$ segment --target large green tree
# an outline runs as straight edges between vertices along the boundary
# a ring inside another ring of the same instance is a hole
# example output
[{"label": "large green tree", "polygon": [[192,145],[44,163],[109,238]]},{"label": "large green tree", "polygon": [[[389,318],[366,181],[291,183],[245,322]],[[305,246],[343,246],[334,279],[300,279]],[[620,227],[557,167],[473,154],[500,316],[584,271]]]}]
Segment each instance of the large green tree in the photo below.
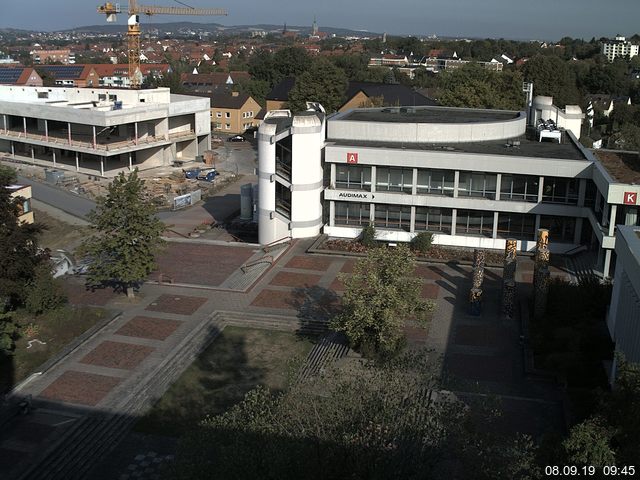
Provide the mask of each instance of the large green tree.
[{"label": "large green tree", "polygon": [[401,245],[394,248],[372,248],[365,258],[357,262],[352,275],[341,277],[345,285],[345,291],[342,302],[343,306],[342,312],[332,321],[332,326],[335,330],[345,333],[353,347],[360,350],[367,356],[385,358],[397,352],[404,342],[404,322],[414,317],[419,321],[426,322],[428,313],[434,309],[435,305],[432,301],[424,300],[421,295],[422,280],[415,275],[415,257],[407,246]]},{"label": "large green tree", "polygon": [[581,94],[577,87],[574,71],[568,66],[567,62],[556,56],[546,55],[536,55],[525,63],[522,69],[522,73],[525,80],[534,84],[534,95],[552,96],[554,100],[554,105],[558,106],[562,108],[569,104],[580,104],[581,98]]},{"label": "large green tree", "polygon": [[522,92],[522,78],[518,72],[512,71],[495,72],[488,70],[477,64],[473,63],[466,65],[462,68],[451,71],[443,72],[441,82],[441,95],[439,100],[443,105],[455,107],[519,110],[524,107],[525,98]]},{"label": "large green tree", "polygon": [[289,108],[295,111],[305,110],[306,101],[320,102],[328,113],[336,112],[343,102],[348,82],[345,72],[326,58],[320,58],[313,62],[309,69],[297,77],[295,84],[289,94]]},{"label": "large green tree", "polygon": [[428,357],[411,355],[398,358],[382,366],[352,361],[334,369],[328,368],[322,376],[298,382],[282,393],[271,392],[260,387],[247,394],[244,401],[224,414],[207,418],[181,442],[176,464],[171,466],[169,478],[180,480],[216,479],[315,480],[337,479],[376,480],[447,478],[483,480],[494,479],[523,479],[535,477],[534,448],[528,439],[501,433],[492,436],[487,426],[494,418],[485,407],[474,409],[473,415],[451,395],[438,393],[433,380],[432,363]]},{"label": "large green tree", "polygon": [[135,287],[139,285],[155,267],[155,257],[162,244],[161,235],[164,229],[162,222],[155,217],[155,208],[143,181],[136,170],[127,175],[121,173],[110,183],[106,196],[98,198],[96,207],[88,216],[94,233],[83,242],[81,250],[90,260],[87,283],[92,286],[111,285],[126,292],[128,296],[133,296]]}]

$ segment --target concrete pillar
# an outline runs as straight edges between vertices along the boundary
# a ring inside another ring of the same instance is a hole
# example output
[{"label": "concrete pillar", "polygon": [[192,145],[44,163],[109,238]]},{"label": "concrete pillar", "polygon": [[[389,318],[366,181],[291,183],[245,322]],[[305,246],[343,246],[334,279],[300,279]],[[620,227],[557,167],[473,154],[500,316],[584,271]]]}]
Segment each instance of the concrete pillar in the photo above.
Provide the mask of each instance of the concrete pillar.
[{"label": "concrete pillar", "polygon": [[534,230],[537,232],[540,228],[541,219],[541,215],[540,214],[536,214],[535,222],[535,226]]},{"label": "concrete pillar", "polygon": [[138,145],[138,122],[134,122],[134,137],[135,135],[134,141],[135,145]]},{"label": "concrete pillar", "polygon": [[452,209],[451,222],[451,235],[454,236],[456,235],[456,231],[457,213],[457,209]]},{"label": "concrete pillar", "polygon": [[331,188],[336,188],[336,164],[332,163],[330,165],[330,184]]},{"label": "concrete pillar", "polygon": [[539,179],[538,198],[538,203],[541,203],[543,199],[544,185],[544,177],[540,175]]},{"label": "concrete pillar", "polygon": [[495,200],[500,200],[501,190],[501,181],[502,175],[501,173],[497,173],[496,178],[496,189]]},{"label": "concrete pillar", "polygon": [[53,166],[56,167],[56,150],[54,149],[52,149],[52,154]]},{"label": "concrete pillar", "polygon": [[49,135],[48,124],[48,120],[46,119],[44,119],[45,134],[45,138],[48,143],[49,140]]},{"label": "concrete pillar", "polygon": [[459,174],[460,174],[459,170],[456,170],[454,174],[454,186],[453,197],[456,198],[458,197],[459,181]]},{"label": "concrete pillar", "polygon": [[499,216],[498,211],[494,212],[493,223],[492,237],[493,239],[497,239],[497,232]]},{"label": "concrete pillar", "polygon": [[[334,225],[335,227],[335,200],[334,202],[333,200],[329,202],[329,226],[333,227]],[[334,165],[336,164],[332,164],[332,168]]]},{"label": "concrete pillar", "polygon": [[371,169],[371,192],[375,192],[376,191],[377,173],[376,166],[372,166]]},{"label": "concrete pillar", "polygon": [[370,222],[372,225],[375,221],[375,205],[376,204],[372,203],[370,205]]},{"label": "concrete pillar", "polygon": [[76,171],[79,171],[79,156],[78,152],[75,152],[75,157]]},{"label": "concrete pillar", "polygon": [[615,232],[615,226],[617,211],[617,205],[613,204],[610,208],[609,226],[609,230],[608,234],[609,236],[613,236]]},{"label": "concrete pillar", "polygon": [[[416,211],[416,207],[414,206],[412,206],[410,212],[410,233],[414,233],[415,231],[415,223]],[[415,183],[414,186],[415,188]]]},{"label": "concrete pillar", "polygon": [[133,170],[132,165],[132,154],[130,151],[128,155],[129,166],[129,170],[131,171]]},{"label": "concrete pillar", "polygon": [[587,183],[587,179],[583,178],[579,179],[578,201],[578,206],[582,207],[585,205],[586,189]]},{"label": "concrete pillar", "polygon": [[[417,184],[418,174],[418,170],[417,168],[413,168],[412,177],[412,195],[416,195],[417,193]],[[410,230],[413,231],[413,228]]]},{"label": "concrete pillar", "polygon": [[604,261],[603,274],[604,278],[609,278],[610,274],[610,267],[612,250],[606,248],[605,252]]},{"label": "concrete pillar", "polygon": [[101,176],[104,177],[104,157],[101,156],[100,159],[100,168]]},{"label": "concrete pillar", "polygon": [[14,159],[15,157],[15,151],[14,142],[12,141],[10,142],[11,150],[11,154]]},{"label": "concrete pillar", "polygon": [[3,114],[3,118],[4,128],[5,133],[7,133],[8,130],[7,125],[8,127],[7,119],[7,115],[5,114]]},{"label": "concrete pillar", "polygon": [[68,124],[68,140],[70,146],[72,142],[72,129],[70,121]]},{"label": "concrete pillar", "polygon": [[31,153],[32,161],[35,165],[35,151],[33,145],[31,148]]},{"label": "concrete pillar", "polygon": [[26,138],[27,132],[27,122],[26,117],[23,117],[23,132]]},{"label": "concrete pillar", "polygon": [[97,140],[96,127],[94,126],[92,126],[93,138],[93,148],[96,149],[97,149]]},{"label": "concrete pillar", "polygon": [[580,242],[581,235],[583,223],[583,218],[581,217],[577,217],[576,220],[574,238],[574,244],[579,244]]},{"label": "concrete pillar", "polygon": [[634,207],[631,207],[627,206],[626,208],[625,221],[625,225],[636,225],[638,216],[638,209]]}]

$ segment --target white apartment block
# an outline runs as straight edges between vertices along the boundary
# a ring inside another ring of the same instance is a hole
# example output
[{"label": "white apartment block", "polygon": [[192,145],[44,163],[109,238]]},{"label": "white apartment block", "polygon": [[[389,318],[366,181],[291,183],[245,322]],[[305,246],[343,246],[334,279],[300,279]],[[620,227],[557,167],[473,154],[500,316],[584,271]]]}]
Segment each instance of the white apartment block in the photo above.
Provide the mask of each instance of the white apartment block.
[{"label": "white apartment block", "polygon": [[631,58],[638,55],[640,45],[629,43],[624,36],[618,36],[613,40],[608,40],[602,44],[602,52],[607,58],[612,63],[616,57],[626,57]]}]

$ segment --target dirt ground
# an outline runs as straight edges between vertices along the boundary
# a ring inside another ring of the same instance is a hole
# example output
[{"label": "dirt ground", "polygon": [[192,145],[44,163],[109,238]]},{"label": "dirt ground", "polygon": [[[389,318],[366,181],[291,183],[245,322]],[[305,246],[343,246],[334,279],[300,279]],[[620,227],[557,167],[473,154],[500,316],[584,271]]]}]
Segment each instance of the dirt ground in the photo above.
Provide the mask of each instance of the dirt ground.
[{"label": "dirt ground", "polygon": [[46,228],[42,233],[40,237],[40,247],[52,249],[50,250],[63,249],[72,252],[81,242],[88,232],[88,228],[80,225],[72,225],[52,216],[48,213],[41,210],[34,209],[34,213],[36,222],[45,226]]}]

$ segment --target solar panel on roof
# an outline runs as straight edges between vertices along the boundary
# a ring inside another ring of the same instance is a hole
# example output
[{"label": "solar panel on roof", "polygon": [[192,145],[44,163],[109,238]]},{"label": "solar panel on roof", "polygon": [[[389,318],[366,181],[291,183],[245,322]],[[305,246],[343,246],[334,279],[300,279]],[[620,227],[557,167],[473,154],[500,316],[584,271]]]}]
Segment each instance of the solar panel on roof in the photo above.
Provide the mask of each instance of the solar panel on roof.
[{"label": "solar panel on roof", "polygon": [[24,69],[6,68],[0,68],[0,84],[15,84],[20,77]]},{"label": "solar panel on roof", "polygon": [[75,79],[79,77],[84,69],[84,66],[68,65],[46,65],[39,67],[43,70],[57,79],[61,80],[68,79]]}]

